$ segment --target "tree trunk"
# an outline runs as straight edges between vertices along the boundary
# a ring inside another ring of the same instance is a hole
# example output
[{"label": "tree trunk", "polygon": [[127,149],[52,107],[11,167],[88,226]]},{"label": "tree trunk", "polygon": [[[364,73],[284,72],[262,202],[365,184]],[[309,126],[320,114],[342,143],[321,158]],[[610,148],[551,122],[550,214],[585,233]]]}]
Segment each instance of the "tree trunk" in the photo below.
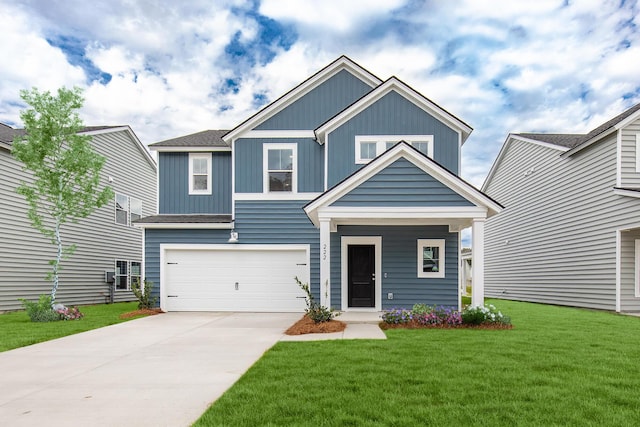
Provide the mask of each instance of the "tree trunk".
[{"label": "tree trunk", "polygon": [[52,308],[55,303],[56,293],[58,288],[59,282],[59,275],[58,277],[59,270],[59,266],[62,258],[62,254],[63,250],[61,237],[60,232],[60,223],[56,219],[55,230],[55,238],[57,246],[57,254],[53,264],[53,285],[51,293],[51,302]]}]

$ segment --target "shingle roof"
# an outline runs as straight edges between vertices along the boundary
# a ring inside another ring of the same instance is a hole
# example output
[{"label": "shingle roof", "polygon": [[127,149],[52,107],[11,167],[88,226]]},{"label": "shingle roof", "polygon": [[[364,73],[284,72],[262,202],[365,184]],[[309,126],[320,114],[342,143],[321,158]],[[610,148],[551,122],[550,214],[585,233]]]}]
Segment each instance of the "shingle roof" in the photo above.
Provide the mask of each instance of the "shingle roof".
[{"label": "shingle roof", "polygon": [[555,134],[533,133],[522,133],[514,134],[527,138],[549,143],[572,149],[588,141],[613,128],[628,117],[640,110],[640,102],[625,111],[597,127],[585,134]]},{"label": "shingle roof", "polygon": [[202,224],[213,223],[229,223],[233,220],[231,215],[205,215],[201,214],[181,215],[157,215],[145,217],[133,222],[137,224],[162,224],[169,223],[173,224],[184,223]]},{"label": "shingle roof", "polygon": [[[0,143],[4,143],[8,145],[12,145],[13,141],[17,136],[22,136],[26,134],[25,129],[19,129],[13,128],[5,124],[0,123]],[[80,133],[97,131],[106,129],[119,128],[124,126],[87,126],[81,129]]]},{"label": "shingle roof", "polygon": [[166,140],[151,144],[150,147],[230,147],[221,137],[230,131],[226,130],[206,130],[200,132]]}]

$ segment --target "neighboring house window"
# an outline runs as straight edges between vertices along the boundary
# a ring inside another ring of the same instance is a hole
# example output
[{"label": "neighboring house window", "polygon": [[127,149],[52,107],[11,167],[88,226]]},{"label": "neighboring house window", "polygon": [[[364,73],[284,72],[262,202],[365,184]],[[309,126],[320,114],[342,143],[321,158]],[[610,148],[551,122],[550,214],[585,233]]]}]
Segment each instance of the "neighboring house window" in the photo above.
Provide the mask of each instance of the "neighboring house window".
[{"label": "neighboring house window", "polygon": [[115,289],[118,290],[126,291],[131,289],[131,284],[141,280],[141,262],[136,261],[116,260],[115,263]]},{"label": "neighboring house window", "polygon": [[141,263],[139,262],[133,261],[131,262],[130,275],[130,284],[139,283],[141,279]]},{"label": "neighboring house window", "polygon": [[368,136],[359,135],[355,137],[355,162],[358,164],[364,164],[370,161],[395,145],[398,141],[405,141],[429,157],[433,158],[433,135],[374,135]]},{"label": "neighboring house window", "polygon": [[640,133],[639,133],[635,135],[636,159],[636,172],[640,172]]},{"label": "neighboring house window", "polygon": [[128,225],[129,209],[129,200],[128,196],[122,194],[116,193],[115,198],[115,221],[117,224]]},{"label": "neighboring house window", "polygon": [[441,278],[445,277],[445,239],[418,239],[417,250],[417,272],[419,278]]},{"label": "neighboring house window", "polygon": [[297,154],[296,144],[264,144],[264,192],[297,192],[296,160]]},{"label": "neighboring house window", "polygon": [[128,265],[128,261],[116,260],[115,277],[115,290],[129,290],[129,282]]},{"label": "neighboring house window", "polygon": [[138,199],[131,197],[130,199],[129,197],[130,205],[130,222],[131,224],[136,220],[140,219],[142,216],[142,201]]},{"label": "neighboring house window", "polygon": [[211,153],[189,153],[189,195],[211,195],[212,191],[211,187],[212,183],[212,175],[211,171],[212,157]]}]

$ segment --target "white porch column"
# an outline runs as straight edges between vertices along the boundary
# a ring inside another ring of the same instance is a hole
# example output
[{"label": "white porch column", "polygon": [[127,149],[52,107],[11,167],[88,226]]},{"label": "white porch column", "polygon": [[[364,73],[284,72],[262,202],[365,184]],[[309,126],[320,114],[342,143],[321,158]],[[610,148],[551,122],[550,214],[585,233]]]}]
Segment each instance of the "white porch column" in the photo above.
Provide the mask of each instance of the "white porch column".
[{"label": "white porch column", "polygon": [[331,298],[330,297],[330,219],[321,219],[320,222],[320,304],[326,307],[330,307]]},{"label": "white porch column", "polygon": [[472,306],[484,306],[484,239],[485,219],[473,219],[472,228]]}]

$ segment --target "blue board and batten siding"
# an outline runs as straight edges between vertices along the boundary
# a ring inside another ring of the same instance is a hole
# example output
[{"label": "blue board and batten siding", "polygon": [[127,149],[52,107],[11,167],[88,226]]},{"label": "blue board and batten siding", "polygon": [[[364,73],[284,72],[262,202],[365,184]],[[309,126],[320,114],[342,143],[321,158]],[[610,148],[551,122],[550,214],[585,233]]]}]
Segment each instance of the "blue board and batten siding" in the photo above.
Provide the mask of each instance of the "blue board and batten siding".
[{"label": "blue board and batten siding", "polygon": [[416,206],[474,206],[472,203],[407,160],[402,158],[393,163],[332,204],[332,206],[395,206],[399,207]]},{"label": "blue board and batten siding", "polygon": [[235,193],[263,193],[263,178],[264,174],[263,157],[264,145],[275,144],[297,144],[297,170],[298,192],[323,192],[324,182],[323,178],[324,170],[324,161],[323,148],[313,138],[243,138],[235,141]]},{"label": "blue board and batten siding", "polygon": [[231,214],[231,152],[212,152],[212,195],[189,195],[189,154],[182,152],[160,152],[159,157],[159,214]]},{"label": "blue board and batten siding", "polygon": [[311,288],[315,297],[319,298],[320,265],[319,246],[319,230],[313,226],[303,210],[306,201],[237,201],[235,208],[235,229],[239,234],[239,244],[263,244],[267,245],[288,244],[297,244],[310,245],[310,274]]},{"label": "blue board and batten siding", "polygon": [[327,146],[328,152],[328,186],[331,187],[363,166],[355,163],[355,136],[360,135],[434,135],[434,160],[452,172],[459,174],[459,134],[396,92],[392,91],[329,134]]},{"label": "blue board and batten siding", "polygon": [[372,90],[371,87],[347,71],[341,70],[329,79],[313,89],[298,100],[289,105],[272,117],[265,121],[254,129],[258,130],[313,130],[330,118]]},{"label": "blue board and batten siding", "polygon": [[[331,307],[341,308],[341,237],[346,236],[382,236],[382,278],[377,280],[382,280],[382,309],[399,308],[410,308],[417,303],[424,303],[430,305],[458,306],[458,234],[448,232],[448,226],[338,226],[338,232],[331,235]],[[445,278],[417,278],[418,267],[417,245],[418,239],[445,239]],[[393,292],[393,299],[389,300],[386,295]]]}]

